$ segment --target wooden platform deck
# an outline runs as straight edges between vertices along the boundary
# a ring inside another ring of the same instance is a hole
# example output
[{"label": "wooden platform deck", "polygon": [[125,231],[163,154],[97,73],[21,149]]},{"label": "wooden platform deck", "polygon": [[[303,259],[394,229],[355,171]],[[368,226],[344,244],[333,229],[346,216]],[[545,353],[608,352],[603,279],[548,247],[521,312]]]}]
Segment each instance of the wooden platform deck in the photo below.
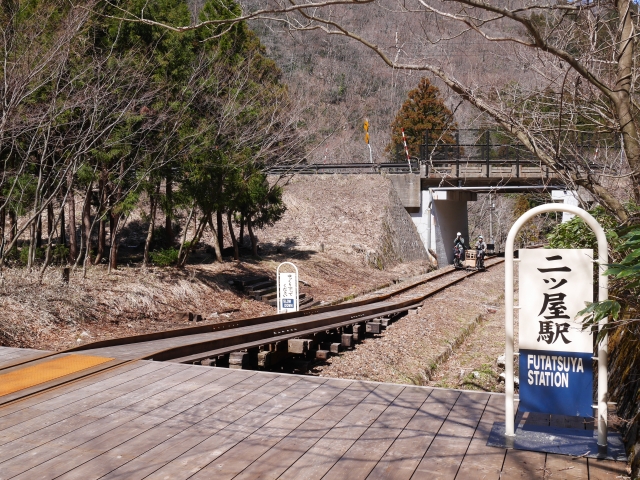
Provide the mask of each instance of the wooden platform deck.
[{"label": "wooden platform deck", "polygon": [[494,421],[503,419],[503,395],[270,373],[146,361],[136,361],[0,408],[0,479],[216,479],[448,479],[533,478],[613,479],[624,473],[626,464],[488,447],[486,441]]},{"label": "wooden platform deck", "polygon": [[0,368],[6,365],[12,364],[20,361],[24,361],[41,356],[50,352],[32,349],[28,349],[5,347],[0,347]]}]

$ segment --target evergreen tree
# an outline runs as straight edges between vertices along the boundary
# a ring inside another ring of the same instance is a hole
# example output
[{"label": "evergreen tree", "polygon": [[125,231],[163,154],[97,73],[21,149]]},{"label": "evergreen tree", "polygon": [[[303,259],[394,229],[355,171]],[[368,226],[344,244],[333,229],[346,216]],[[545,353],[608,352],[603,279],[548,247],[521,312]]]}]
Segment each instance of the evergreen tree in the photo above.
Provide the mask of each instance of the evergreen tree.
[{"label": "evergreen tree", "polygon": [[392,154],[398,150],[403,151],[402,127],[404,130],[410,157],[418,156],[420,152],[420,144],[424,143],[424,135],[426,131],[430,131],[430,142],[453,143],[453,139],[450,133],[441,134],[445,130],[453,131],[457,130],[457,125],[453,120],[453,114],[445,105],[438,88],[430,83],[427,78],[423,78],[417,88],[409,92],[408,97],[398,112],[394,121],[391,126],[392,130],[391,141],[386,150]]}]

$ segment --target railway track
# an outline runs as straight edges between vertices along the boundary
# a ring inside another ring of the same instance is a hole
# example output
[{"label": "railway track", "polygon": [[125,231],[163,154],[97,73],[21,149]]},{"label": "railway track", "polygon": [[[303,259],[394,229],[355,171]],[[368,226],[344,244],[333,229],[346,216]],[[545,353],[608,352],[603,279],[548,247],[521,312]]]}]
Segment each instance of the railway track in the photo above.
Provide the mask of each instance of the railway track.
[{"label": "railway track", "polygon": [[[16,401],[37,393],[140,360],[167,361],[181,363],[229,366],[236,368],[255,367],[268,368],[292,356],[325,358],[343,348],[348,348],[364,338],[365,334],[376,334],[390,321],[421,305],[426,299],[479,272],[473,271],[461,271],[448,268],[427,278],[412,282],[381,294],[347,303],[305,310],[300,312],[249,318],[223,323],[197,326],[94,342],[62,351],[48,354],[0,367],[0,375],[56,361],[65,356],[101,358],[103,362],[13,393],[9,395],[0,396],[0,405]],[[486,261],[486,267],[490,268],[504,261],[495,257]]]}]

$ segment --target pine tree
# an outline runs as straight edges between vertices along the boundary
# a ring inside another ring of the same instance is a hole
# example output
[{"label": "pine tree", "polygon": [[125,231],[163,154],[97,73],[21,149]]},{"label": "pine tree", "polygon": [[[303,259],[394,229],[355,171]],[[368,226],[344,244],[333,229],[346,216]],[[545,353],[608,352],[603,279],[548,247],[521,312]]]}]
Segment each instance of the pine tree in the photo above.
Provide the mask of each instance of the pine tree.
[{"label": "pine tree", "polygon": [[457,125],[453,120],[453,114],[445,105],[438,88],[430,83],[427,78],[423,78],[417,88],[409,92],[408,97],[397,114],[391,126],[392,130],[391,141],[385,150],[394,155],[397,149],[403,150],[402,128],[404,128],[407,144],[410,156],[418,156],[420,152],[420,144],[424,143],[424,135],[426,131],[430,131],[430,141],[438,140],[443,143],[453,143],[452,134],[441,135],[443,130],[456,131]]}]

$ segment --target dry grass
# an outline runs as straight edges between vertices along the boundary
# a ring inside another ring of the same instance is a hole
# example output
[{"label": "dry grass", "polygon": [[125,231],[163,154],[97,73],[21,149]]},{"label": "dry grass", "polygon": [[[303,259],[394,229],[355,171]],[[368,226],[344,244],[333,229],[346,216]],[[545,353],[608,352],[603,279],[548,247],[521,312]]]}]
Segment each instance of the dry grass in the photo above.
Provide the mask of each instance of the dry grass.
[{"label": "dry grass", "polygon": [[[379,270],[366,265],[366,249],[376,249],[380,243],[385,207],[389,201],[389,181],[380,176],[338,176],[297,178],[286,187],[284,198],[289,210],[277,225],[257,232],[262,246],[259,258],[243,257],[240,263],[227,258],[223,264],[215,263],[205,244],[194,256],[186,269],[124,266],[109,274],[104,266],[89,266],[85,279],[81,269],[72,272],[69,285],[63,284],[59,268],[50,268],[40,284],[36,273],[20,268],[4,268],[0,289],[0,345],[57,350],[88,341],[175,328],[189,324],[184,312],[200,313],[208,323],[272,313],[276,310],[264,303],[250,299],[230,285],[229,281],[240,276],[267,275],[274,279],[277,265],[284,261],[296,262],[305,285],[300,290],[318,301],[329,302],[359,294],[392,282],[394,278],[418,275],[430,267],[422,262],[398,264],[387,270]],[[129,230],[132,237],[123,241],[136,244],[145,227],[141,224]],[[211,243],[210,232],[203,243]]]}]

